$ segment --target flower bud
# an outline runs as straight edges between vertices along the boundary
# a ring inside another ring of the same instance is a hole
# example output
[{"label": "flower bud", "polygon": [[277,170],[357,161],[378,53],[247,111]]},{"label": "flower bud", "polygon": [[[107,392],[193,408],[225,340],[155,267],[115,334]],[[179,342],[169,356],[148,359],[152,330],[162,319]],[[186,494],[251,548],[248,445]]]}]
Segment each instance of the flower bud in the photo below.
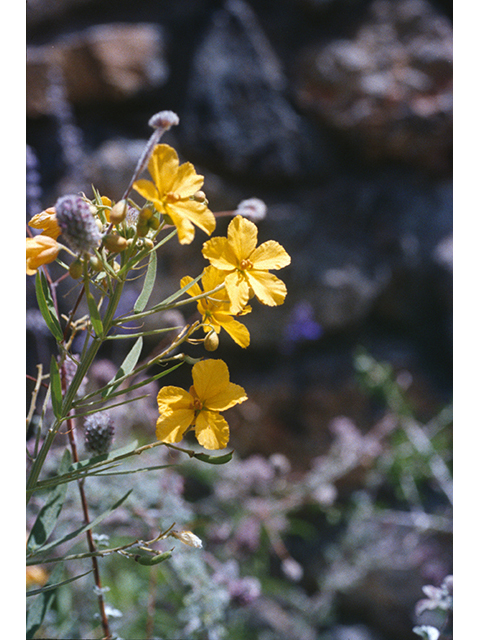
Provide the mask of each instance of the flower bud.
[{"label": "flower bud", "polygon": [[196,192],[195,192],[193,196],[193,200],[195,200],[197,202],[208,204],[208,201],[204,192],[200,190]]},{"label": "flower bud", "polygon": [[211,330],[207,335],[204,340],[204,346],[206,350],[211,352],[214,351],[218,348],[219,344],[219,338],[217,333],[213,330]]},{"label": "flower bud", "polygon": [[69,270],[69,274],[72,278],[76,280],[82,276],[83,268],[83,261],[79,258],[78,258],[70,265]]},{"label": "flower bud", "polygon": [[91,252],[100,245],[101,235],[95,219],[92,214],[90,205],[79,196],[75,195],[67,195],[58,199],[55,205],[56,218],[63,235],[73,251],[80,252]]},{"label": "flower bud", "polygon": [[102,262],[98,257],[94,255],[95,256],[91,256],[89,260],[89,264],[90,266],[93,270],[98,272],[103,270],[103,266]]},{"label": "flower bud", "polygon": [[110,216],[110,222],[114,224],[118,224],[122,222],[126,218],[128,210],[128,205],[126,200],[121,200],[115,204],[110,211],[109,218]]},{"label": "flower bud", "polygon": [[141,209],[138,215],[138,223],[148,223],[148,221],[152,218],[154,214],[154,210],[150,207],[146,206]]},{"label": "flower bud", "polygon": [[100,454],[106,453],[110,448],[112,443],[114,432],[114,427],[113,420],[107,412],[103,412],[89,416],[85,419],[84,428],[85,446],[87,450],[93,453]]},{"label": "flower bud", "polygon": [[113,253],[118,253],[124,251],[127,247],[127,240],[123,237],[117,234],[107,234],[104,238],[104,244],[107,249]]}]

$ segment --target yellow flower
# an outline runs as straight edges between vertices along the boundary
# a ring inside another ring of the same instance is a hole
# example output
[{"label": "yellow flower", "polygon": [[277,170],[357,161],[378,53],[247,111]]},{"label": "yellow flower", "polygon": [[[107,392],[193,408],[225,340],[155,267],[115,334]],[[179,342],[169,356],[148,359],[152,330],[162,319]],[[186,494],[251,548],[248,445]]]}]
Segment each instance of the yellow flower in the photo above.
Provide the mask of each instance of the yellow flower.
[{"label": "yellow flower", "polygon": [[269,272],[269,269],[277,269],[287,266],[291,260],[289,255],[280,244],[274,241],[267,241],[257,247],[257,238],[258,230],[255,224],[238,214],[229,224],[227,238],[221,237],[214,238],[204,243],[202,252],[205,258],[209,260],[212,266],[222,271],[225,275],[225,284],[227,293],[231,303],[231,312],[235,314],[241,311],[245,306],[250,298],[255,295],[264,305],[275,306],[283,304],[287,291],[285,285],[282,281]]},{"label": "yellow flower", "polygon": [[38,565],[31,565],[26,567],[26,588],[34,586],[44,586],[48,579],[48,574],[43,568]]},{"label": "yellow flower", "polygon": [[179,443],[187,430],[191,427],[195,426],[195,435],[199,443],[208,450],[221,449],[226,447],[229,439],[229,425],[219,412],[224,411],[246,400],[247,396],[244,389],[240,386],[230,382],[228,367],[222,360],[209,359],[201,361],[195,364],[192,369],[193,385],[188,392],[181,388],[173,386],[168,386],[161,389],[158,394],[157,399],[160,415],[157,421],[156,432],[158,440],[168,443]]},{"label": "yellow flower", "polygon": [[61,230],[57,222],[55,211],[55,207],[50,207],[45,210],[33,216],[28,224],[30,227],[43,230],[41,235],[48,236],[55,240],[59,237]]},{"label": "yellow flower", "polygon": [[34,275],[40,266],[53,262],[57,257],[61,247],[53,237],[41,234],[30,238],[26,238],[26,271],[27,275]]},{"label": "yellow flower", "polygon": [[[250,335],[247,328],[232,317],[231,306],[226,290],[222,289],[209,296],[198,301],[197,308],[202,317],[205,332],[207,333],[213,329],[218,334],[223,327],[237,344],[244,348],[248,346],[250,342]],[[212,291],[219,285],[223,283],[225,277],[223,272],[209,265],[204,271],[202,278],[202,283],[204,292]],[[196,283],[189,288],[188,292],[192,297],[203,294],[200,286]],[[190,276],[186,276],[181,281],[180,286],[183,287],[193,280]],[[249,312],[252,308],[248,307],[242,310],[241,315]]]},{"label": "yellow flower", "polygon": [[209,235],[214,231],[216,223],[214,216],[205,203],[192,198],[197,191],[202,187],[204,180],[203,176],[197,175],[194,166],[189,162],[179,165],[179,160],[176,151],[168,145],[160,144],[155,147],[148,165],[148,169],[153,181],[140,179],[133,184],[133,188],[147,200],[152,202],[159,211],[169,216],[178,231],[179,243],[184,244],[191,244],[195,233],[194,224]]}]

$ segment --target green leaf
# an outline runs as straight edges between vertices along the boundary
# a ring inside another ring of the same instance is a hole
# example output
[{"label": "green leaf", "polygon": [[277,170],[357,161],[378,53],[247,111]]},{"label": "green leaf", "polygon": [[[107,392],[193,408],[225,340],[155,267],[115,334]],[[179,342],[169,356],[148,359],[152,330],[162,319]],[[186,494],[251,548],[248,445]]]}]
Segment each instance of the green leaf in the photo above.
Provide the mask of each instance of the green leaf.
[{"label": "green leaf", "polygon": [[87,293],[87,301],[90,317],[91,322],[97,336],[103,336],[103,326],[99,311],[94,297],[89,290]]},{"label": "green leaf", "polygon": [[183,287],[174,293],[157,305],[154,306],[153,309],[159,310],[168,306],[172,303],[178,298],[186,292],[195,284],[201,279],[203,274],[201,274],[194,279]]},{"label": "green leaf", "polygon": [[38,482],[35,488],[36,491],[53,486],[68,483],[79,479],[88,475],[87,471],[91,468],[97,468],[102,469],[108,466],[118,458],[126,455],[136,449],[138,442],[136,440],[128,445],[105,454],[98,455],[88,459],[71,464],[66,473],[62,473],[52,478]]},{"label": "green leaf", "polygon": [[[50,493],[46,502],[37,517],[29,536],[27,543],[27,553],[33,552],[38,548],[45,544],[53,531],[64,503],[68,485],[56,486]],[[59,473],[65,473],[71,464],[71,452],[66,448],[59,466]]]},{"label": "green leaf", "polygon": [[151,251],[148,265],[142,290],[132,309],[137,313],[141,312],[145,309],[153,289],[156,278],[157,268],[157,256],[156,251]]},{"label": "green leaf", "polygon": [[63,341],[63,334],[56,312],[52,297],[45,275],[40,271],[38,271],[35,280],[35,287],[38,306],[41,313],[50,331],[57,341]]},{"label": "green leaf", "polygon": [[102,397],[105,399],[111,395],[119,385],[121,381],[120,379],[130,374],[136,365],[141,354],[143,343],[143,338],[140,336],[136,341],[124,360],[122,364],[113,379],[108,384],[106,389],[102,393]]},{"label": "green leaf", "polygon": [[51,359],[50,368],[50,376],[51,394],[52,406],[54,414],[56,418],[61,418],[62,410],[62,403],[63,399],[62,394],[62,387],[60,374],[56,358],[52,355]]},{"label": "green leaf", "polygon": [[[31,640],[40,627],[47,612],[53,604],[55,596],[55,590],[44,590],[41,594],[37,596],[27,611],[26,640]],[[63,565],[58,565],[52,573],[46,586],[50,585],[55,585],[58,581],[61,575],[63,569]]]},{"label": "green leaf", "polygon": [[49,583],[44,586],[40,588],[31,590],[26,593],[26,597],[31,597],[40,594],[48,592],[58,588],[59,587],[69,583],[77,580],[80,578],[93,572],[93,568],[83,573],[67,579],[60,582],[54,583]]},{"label": "green leaf", "polygon": [[233,457],[234,452],[233,450],[227,454],[220,456],[212,456],[208,454],[200,453],[196,453],[192,456],[198,459],[209,464],[216,464],[216,465],[228,463]]},{"label": "green leaf", "polygon": [[91,529],[106,518],[126,500],[132,491],[131,489],[119,500],[113,505],[89,523],[64,536],[61,538],[53,541],[36,550],[35,554],[43,553],[48,550],[69,541]]}]

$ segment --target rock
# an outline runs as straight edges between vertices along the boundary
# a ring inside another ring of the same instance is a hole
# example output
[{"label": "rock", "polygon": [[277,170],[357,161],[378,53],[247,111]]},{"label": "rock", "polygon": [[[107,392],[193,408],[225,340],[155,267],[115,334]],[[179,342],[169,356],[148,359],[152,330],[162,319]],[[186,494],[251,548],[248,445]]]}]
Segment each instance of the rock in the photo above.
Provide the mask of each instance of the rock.
[{"label": "rock", "polygon": [[427,0],[376,0],[372,3],[370,16],[351,39],[335,39],[326,44],[313,45],[303,52],[298,63],[297,101],[300,107],[341,133],[369,158],[379,160],[399,160],[429,171],[446,172],[451,168],[452,136],[452,29],[449,19],[439,14]]},{"label": "rock", "polygon": [[331,169],[331,159],[324,142],[291,106],[286,96],[287,82],[279,61],[257,21],[255,14],[243,0],[228,0],[222,9],[215,13],[209,29],[194,55],[191,78],[187,91],[186,105],[181,118],[182,126],[179,132],[185,150],[195,161],[218,167],[232,175],[247,175],[253,179],[279,183],[285,180],[304,179]]},{"label": "rock", "polygon": [[49,101],[48,90],[52,68],[61,70],[66,87],[67,98],[73,105],[106,102],[120,102],[137,95],[141,92],[160,86],[166,81],[168,74],[167,67],[164,57],[164,42],[162,32],[157,25],[145,23],[129,24],[111,24],[94,26],[60,38],[56,41],[47,45],[27,47],[27,117],[36,117],[52,113],[52,107]]}]

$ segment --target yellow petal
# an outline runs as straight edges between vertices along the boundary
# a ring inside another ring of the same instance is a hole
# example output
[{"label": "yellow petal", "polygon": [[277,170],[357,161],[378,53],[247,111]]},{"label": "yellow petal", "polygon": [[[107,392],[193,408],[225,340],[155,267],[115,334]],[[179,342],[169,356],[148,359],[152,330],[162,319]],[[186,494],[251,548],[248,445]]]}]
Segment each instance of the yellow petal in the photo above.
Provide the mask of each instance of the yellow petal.
[{"label": "yellow petal", "polygon": [[199,399],[203,402],[223,391],[229,385],[229,372],[226,363],[221,360],[213,359],[209,359],[198,362],[194,365],[192,369],[193,386]]},{"label": "yellow petal", "polygon": [[247,304],[250,298],[250,286],[245,276],[241,273],[236,271],[227,275],[225,279],[225,284],[228,296],[231,302],[230,310],[233,315],[240,314]]},{"label": "yellow petal", "polygon": [[193,200],[186,199],[171,203],[170,202],[165,205],[166,210],[171,216],[175,215],[182,218],[186,218],[209,235],[215,230],[215,217],[211,211],[201,202],[197,202]]},{"label": "yellow petal", "polygon": [[218,313],[214,314],[214,318],[218,323],[230,336],[237,344],[243,348],[246,348],[250,343],[250,335],[248,329],[241,323],[234,319],[230,315]]},{"label": "yellow petal", "polygon": [[290,256],[278,242],[270,240],[263,243],[251,253],[250,260],[254,264],[254,269],[264,270],[273,269],[280,269],[290,264],[291,260]]},{"label": "yellow petal", "polygon": [[177,153],[173,148],[165,144],[160,144],[155,147],[148,165],[148,169],[160,194],[164,195],[169,192],[173,191],[172,187],[175,181],[179,165],[179,161]]},{"label": "yellow petal", "polygon": [[190,394],[182,388],[173,386],[168,386],[161,388],[157,396],[157,401],[160,414],[161,413],[170,413],[182,409],[187,409],[191,408],[193,400]]},{"label": "yellow petal", "polygon": [[134,182],[132,186],[137,192],[147,200],[154,201],[160,205],[159,197],[159,193],[153,182],[148,180],[142,179]]},{"label": "yellow petal", "polygon": [[235,256],[238,264],[244,259],[247,259],[256,247],[257,241],[258,230],[255,224],[249,220],[239,215],[237,215],[230,223],[228,227],[228,241]]},{"label": "yellow petal", "polygon": [[159,441],[170,443],[176,443],[181,441],[185,432],[192,424],[194,420],[194,410],[182,409],[168,414],[161,415],[157,420],[156,427],[156,436]]},{"label": "yellow petal", "polygon": [[[223,283],[225,278],[225,272],[214,267],[210,265],[204,269],[202,277],[202,282],[204,291],[206,292],[214,290],[217,286]],[[227,297],[225,289],[214,293],[215,298],[223,299],[221,297]],[[219,294],[225,294],[223,296]]]},{"label": "yellow petal", "polygon": [[179,167],[176,175],[171,187],[171,191],[177,193],[183,197],[187,197],[193,195],[203,186],[204,180],[203,176],[197,175],[194,167],[190,162],[186,162]]},{"label": "yellow petal", "polygon": [[195,434],[198,441],[205,449],[212,450],[221,449],[225,448],[228,443],[229,437],[229,426],[225,419],[216,412],[206,411],[201,411],[197,418],[195,429]]},{"label": "yellow petal", "polygon": [[203,244],[202,254],[206,259],[210,261],[211,265],[221,270],[232,270],[237,268],[237,259],[227,239],[223,237],[216,237],[209,240]]},{"label": "yellow petal", "polygon": [[287,292],[284,282],[272,274],[266,271],[260,271],[252,270],[245,273],[249,283],[258,299],[264,304],[270,306],[275,306],[280,305],[284,302]]},{"label": "yellow petal", "polygon": [[27,275],[34,275],[40,266],[53,262],[57,257],[60,250],[60,246],[53,237],[41,234],[30,238],[26,238],[26,271]]},{"label": "yellow petal", "polygon": [[[190,286],[186,293],[193,297],[203,294],[198,282]],[[194,280],[191,276],[186,276],[181,279],[180,284],[181,289]]]},{"label": "yellow petal", "polygon": [[224,411],[247,400],[247,395],[244,389],[239,385],[229,382],[227,386],[224,390],[220,391],[214,396],[209,397],[206,402],[205,407],[212,410],[219,411]]}]

